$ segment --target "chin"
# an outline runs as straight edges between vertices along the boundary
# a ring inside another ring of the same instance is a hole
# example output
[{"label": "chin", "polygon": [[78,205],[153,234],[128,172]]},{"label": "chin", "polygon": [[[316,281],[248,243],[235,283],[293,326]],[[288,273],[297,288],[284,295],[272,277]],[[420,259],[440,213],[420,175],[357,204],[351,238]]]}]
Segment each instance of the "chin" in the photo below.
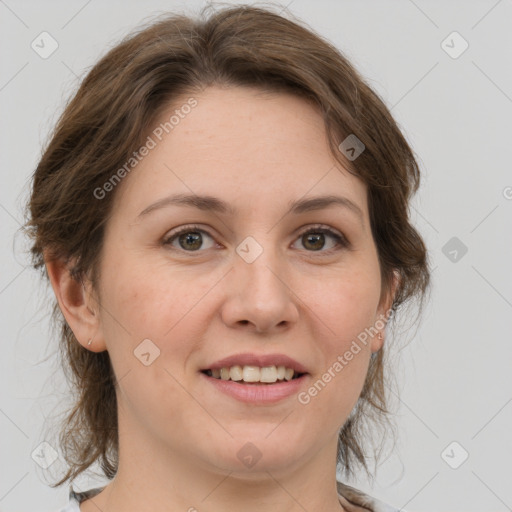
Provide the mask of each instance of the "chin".
[{"label": "chin", "polygon": [[268,479],[268,472],[276,474],[289,471],[291,466],[298,462],[301,457],[300,446],[304,447],[304,443],[296,442],[288,437],[282,435],[273,437],[274,434],[267,435],[272,429],[265,429],[265,433],[258,436],[235,436],[223,445],[217,444],[214,451],[207,458],[210,463],[219,469],[228,472],[232,472],[242,478],[253,479],[264,478]]}]

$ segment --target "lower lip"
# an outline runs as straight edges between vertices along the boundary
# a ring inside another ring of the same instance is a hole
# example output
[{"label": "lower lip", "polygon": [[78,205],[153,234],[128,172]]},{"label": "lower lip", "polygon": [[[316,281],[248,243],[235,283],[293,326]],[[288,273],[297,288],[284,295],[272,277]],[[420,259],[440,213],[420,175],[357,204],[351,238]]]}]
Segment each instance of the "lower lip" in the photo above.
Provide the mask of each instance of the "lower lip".
[{"label": "lower lip", "polygon": [[242,402],[254,404],[271,404],[297,394],[299,390],[303,385],[307,377],[307,373],[298,378],[278,383],[270,384],[242,384],[235,381],[218,379],[208,376],[201,372],[201,376],[222,392]]}]

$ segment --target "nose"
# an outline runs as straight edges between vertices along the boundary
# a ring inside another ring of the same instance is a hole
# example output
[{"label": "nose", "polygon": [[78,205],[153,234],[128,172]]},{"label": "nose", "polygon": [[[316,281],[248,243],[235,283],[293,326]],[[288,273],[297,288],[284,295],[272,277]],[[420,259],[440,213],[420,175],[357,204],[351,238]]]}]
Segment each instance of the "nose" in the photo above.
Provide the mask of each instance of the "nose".
[{"label": "nose", "polygon": [[248,263],[236,255],[233,271],[230,273],[228,294],[223,304],[221,314],[223,322],[231,328],[242,328],[259,333],[277,333],[288,329],[297,322],[299,315],[298,305],[299,299],[287,282],[284,266],[275,256],[269,255],[270,251],[264,251],[254,262]]}]

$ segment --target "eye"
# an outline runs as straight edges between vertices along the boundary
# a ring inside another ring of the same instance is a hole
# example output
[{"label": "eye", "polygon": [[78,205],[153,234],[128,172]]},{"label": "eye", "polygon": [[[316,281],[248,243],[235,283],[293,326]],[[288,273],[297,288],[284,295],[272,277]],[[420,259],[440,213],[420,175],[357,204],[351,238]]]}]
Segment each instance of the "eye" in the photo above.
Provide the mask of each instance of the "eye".
[{"label": "eye", "polygon": [[[207,249],[212,248],[215,244],[212,237],[205,231],[195,226],[191,225],[183,227],[177,231],[170,234],[163,242],[164,245],[168,245],[176,249],[181,250],[179,249],[189,252],[199,251],[201,249]],[[205,237],[209,240],[205,247],[204,242]]]},{"label": "eye", "polygon": [[[299,239],[302,243],[303,247],[309,252],[318,252],[329,253],[337,249],[348,248],[350,245],[346,238],[341,234],[329,228],[320,225],[311,227],[299,235]],[[163,245],[170,246],[174,249],[189,252],[200,252],[200,249],[211,249],[216,245],[214,240],[206,231],[195,225],[187,225],[173,232],[162,241]]]},{"label": "eye", "polygon": [[[339,233],[327,227],[318,226],[310,228],[302,233],[299,237],[299,239],[302,243],[303,247],[310,251],[319,251],[328,253],[339,248],[344,248],[349,246],[349,244],[345,237]],[[327,243],[327,250],[321,250],[326,248]]]}]

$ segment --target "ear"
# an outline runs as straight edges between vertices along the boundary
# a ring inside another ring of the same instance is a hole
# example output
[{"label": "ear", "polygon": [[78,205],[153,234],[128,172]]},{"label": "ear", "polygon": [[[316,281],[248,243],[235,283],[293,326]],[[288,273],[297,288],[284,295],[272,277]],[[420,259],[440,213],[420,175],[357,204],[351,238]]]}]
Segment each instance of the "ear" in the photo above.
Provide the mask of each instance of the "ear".
[{"label": "ear", "polygon": [[385,327],[387,323],[398,287],[400,280],[400,274],[395,270],[392,275],[392,280],[388,290],[384,290],[380,300],[374,325],[379,332],[372,339],[371,348],[372,352],[378,352],[383,347],[385,339]]},{"label": "ear", "polygon": [[[70,270],[70,266],[58,260],[53,259],[44,261],[51,284],[63,316],[80,344],[85,348],[94,352],[100,352],[107,349],[100,331],[99,303],[93,297],[91,282],[87,280],[79,281],[72,277]],[[93,342],[88,345],[89,339]]]}]

